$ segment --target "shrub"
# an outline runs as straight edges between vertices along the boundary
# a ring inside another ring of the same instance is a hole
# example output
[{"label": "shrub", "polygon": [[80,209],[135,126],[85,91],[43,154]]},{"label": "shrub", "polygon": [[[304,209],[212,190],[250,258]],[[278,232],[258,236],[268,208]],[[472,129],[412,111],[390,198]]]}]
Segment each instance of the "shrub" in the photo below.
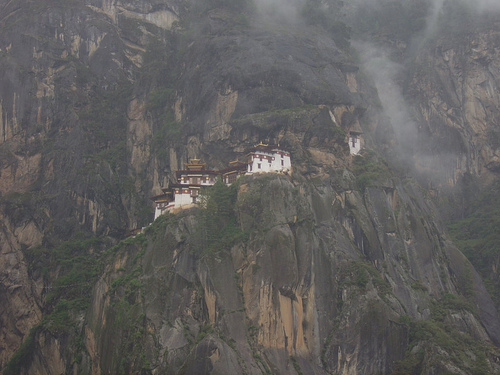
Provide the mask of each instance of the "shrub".
[{"label": "shrub", "polygon": [[353,171],[356,176],[356,180],[359,188],[364,191],[368,187],[381,183],[386,179],[391,177],[391,173],[386,163],[381,160],[373,151],[365,150],[364,153],[354,156]]},{"label": "shrub", "polygon": [[228,249],[234,242],[246,240],[246,233],[239,227],[236,216],[235,207],[237,192],[237,182],[227,187],[219,177],[215,184],[202,192],[198,222],[199,245],[203,254],[214,255]]}]

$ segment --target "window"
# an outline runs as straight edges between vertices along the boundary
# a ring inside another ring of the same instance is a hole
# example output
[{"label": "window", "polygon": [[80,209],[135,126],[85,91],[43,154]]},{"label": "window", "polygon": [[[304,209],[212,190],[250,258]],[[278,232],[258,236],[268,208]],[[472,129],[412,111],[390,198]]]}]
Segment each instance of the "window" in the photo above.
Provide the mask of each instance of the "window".
[{"label": "window", "polygon": [[284,166],[284,160],[281,160],[281,166]]},{"label": "window", "polygon": [[260,168],[261,170],[261,163],[259,163],[257,165],[259,170]]}]

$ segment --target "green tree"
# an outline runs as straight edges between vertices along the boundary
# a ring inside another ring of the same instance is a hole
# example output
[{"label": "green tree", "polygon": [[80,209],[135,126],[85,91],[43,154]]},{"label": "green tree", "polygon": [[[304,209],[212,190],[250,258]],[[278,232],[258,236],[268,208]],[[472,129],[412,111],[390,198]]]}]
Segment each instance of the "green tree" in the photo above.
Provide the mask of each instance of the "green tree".
[{"label": "green tree", "polygon": [[213,186],[205,189],[202,193],[200,200],[200,211],[198,224],[199,246],[202,253],[209,255],[214,255],[226,250],[236,241],[243,239],[244,233],[239,227],[237,221],[235,206],[237,195],[237,183],[227,187],[219,178]]}]

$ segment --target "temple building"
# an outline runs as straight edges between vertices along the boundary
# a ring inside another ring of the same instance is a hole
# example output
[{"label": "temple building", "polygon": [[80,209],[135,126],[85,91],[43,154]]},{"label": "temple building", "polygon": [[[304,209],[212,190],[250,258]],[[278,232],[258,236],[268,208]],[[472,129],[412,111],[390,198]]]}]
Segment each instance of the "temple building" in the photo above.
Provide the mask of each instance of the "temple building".
[{"label": "temple building", "polygon": [[219,173],[221,177],[223,182],[227,185],[229,185],[235,182],[239,176],[246,174],[247,170],[247,163],[236,160],[236,161],[231,162],[229,167],[225,169],[220,170]]},{"label": "temple building", "polygon": [[164,213],[180,207],[187,208],[192,206],[197,203],[199,197],[200,189],[205,186],[213,186],[219,173],[215,171],[206,169],[206,164],[200,163],[200,159],[192,159],[190,163],[185,163],[185,169],[176,171],[177,184],[173,184],[166,188],[162,189],[163,194],[150,198],[155,202],[155,219]]},{"label": "temple building", "polygon": [[360,152],[362,145],[362,140],[361,136],[362,132],[352,131],[349,132],[349,137],[348,141],[351,155],[356,155]]},{"label": "temple building", "polygon": [[291,163],[290,152],[278,145],[271,145],[260,143],[248,150],[246,163],[238,160],[231,162],[228,168],[217,171],[206,169],[206,164],[200,162],[200,159],[191,159],[190,163],[186,163],[184,170],[176,170],[176,184],[172,184],[167,188],[161,189],[164,193],[150,198],[155,202],[155,220],[164,213],[172,211],[179,208],[187,208],[191,207],[197,203],[200,195],[200,191],[202,187],[213,186],[219,176],[225,184],[229,185],[235,182],[240,175],[249,175],[254,173],[285,172],[291,171]]},{"label": "temple building", "polygon": [[286,172],[291,170],[291,163],[290,152],[278,145],[271,145],[260,143],[250,149],[248,155],[247,170],[246,174],[274,172]]},{"label": "temple building", "polygon": [[163,193],[159,195],[149,198],[155,202],[155,211],[154,220],[156,220],[159,216],[168,211],[174,207],[174,203],[173,194],[169,189],[162,189]]}]

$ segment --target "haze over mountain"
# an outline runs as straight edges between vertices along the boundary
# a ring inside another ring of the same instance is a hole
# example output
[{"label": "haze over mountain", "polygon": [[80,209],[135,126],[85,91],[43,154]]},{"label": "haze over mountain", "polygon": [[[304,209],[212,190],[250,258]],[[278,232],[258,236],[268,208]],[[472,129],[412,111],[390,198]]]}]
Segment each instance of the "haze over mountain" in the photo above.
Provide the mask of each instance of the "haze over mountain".
[{"label": "haze over mountain", "polygon": [[[0,364],[1,374],[444,374],[490,374],[500,371],[499,267],[500,107],[499,4],[493,1],[409,0],[345,1],[327,0],[44,0],[0,0]],[[209,169],[221,170],[260,141],[290,150],[293,172],[244,175],[230,186],[219,183],[204,191],[200,206],[161,216],[152,224],[154,205],[150,198],[176,182],[176,172],[192,159],[201,159]],[[348,135],[361,134],[363,148],[357,156],[350,153]]]}]

